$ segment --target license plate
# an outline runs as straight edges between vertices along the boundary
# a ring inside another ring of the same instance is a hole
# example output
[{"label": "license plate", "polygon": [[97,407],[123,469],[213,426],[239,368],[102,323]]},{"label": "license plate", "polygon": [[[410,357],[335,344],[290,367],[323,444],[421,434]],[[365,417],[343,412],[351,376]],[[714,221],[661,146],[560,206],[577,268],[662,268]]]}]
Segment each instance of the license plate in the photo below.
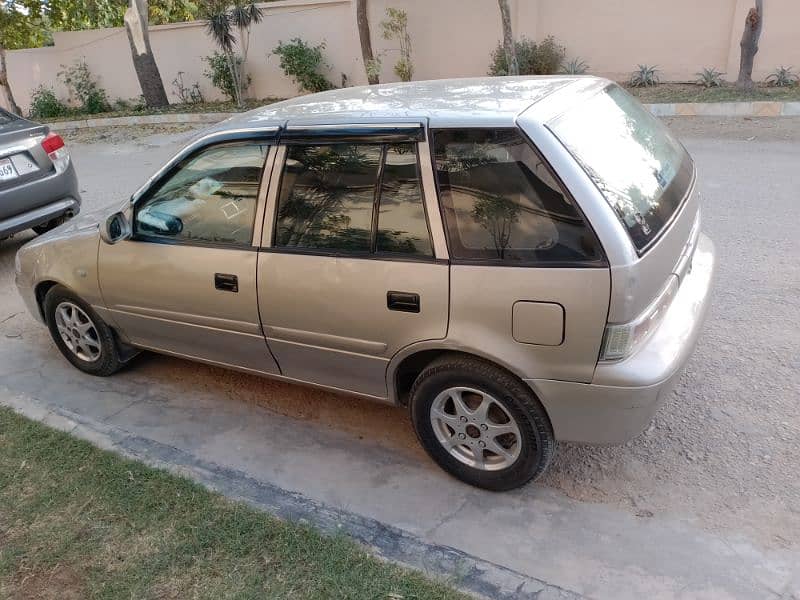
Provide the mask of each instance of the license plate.
[{"label": "license plate", "polygon": [[0,181],[6,181],[17,178],[18,174],[15,168],[10,159],[0,159]]}]

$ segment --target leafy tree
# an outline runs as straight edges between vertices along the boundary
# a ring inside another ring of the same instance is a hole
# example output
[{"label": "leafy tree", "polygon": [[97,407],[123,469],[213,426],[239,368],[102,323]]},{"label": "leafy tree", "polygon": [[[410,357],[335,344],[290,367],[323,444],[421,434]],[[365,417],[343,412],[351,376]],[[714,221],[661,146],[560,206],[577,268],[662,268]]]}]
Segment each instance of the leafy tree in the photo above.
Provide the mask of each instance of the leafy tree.
[{"label": "leafy tree", "polygon": [[12,112],[19,114],[21,111],[14,98],[7,71],[6,50],[42,45],[48,39],[42,27],[41,18],[24,13],[30,8],[29,3],[12,0],[1,0],[0,5],[0,83],[8,105]]},{"label": "leafy tree", "polygon": [[[17,0],[16,4],[23,6],[31,17],[40,20],[49,31],[66,31],[113,27],[120,27],[124,25],[124,16],[129,6],[129,0]],[[192,20],[198,17],[200,0],[150,0],[148,10],[148,20],[153,25]]]},{"label": "leafy tree", "polygon": [[412,46],[411,37],[408,31],[408,17],[406,11],[390,7],[386,9],[386,14],[387,18],[381,22],[384,39],[389,40],[396,39],[400,47],[400,58],[396,63],[394,67],[395,74],[404,82],[411,81],[413,74],[413,63],[411,58]]}]

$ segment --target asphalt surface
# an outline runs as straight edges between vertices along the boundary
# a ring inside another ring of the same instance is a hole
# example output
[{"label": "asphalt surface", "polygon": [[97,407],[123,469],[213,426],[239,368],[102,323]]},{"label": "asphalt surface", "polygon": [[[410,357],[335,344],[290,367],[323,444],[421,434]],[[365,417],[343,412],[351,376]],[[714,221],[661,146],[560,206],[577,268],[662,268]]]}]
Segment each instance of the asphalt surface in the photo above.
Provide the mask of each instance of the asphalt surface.
[{"label": "asphalt surface", "polygon": [[[0,393],[27,396],[178,447],[319,500],[347,508],[578,593],[594,597],[633,597],[643,594],[665,597],[786,597],[799,591],[800,480],[797,476],[800,441],[800,242],[796,230],[800,217],[795,181],[800,150],[800,119],[679,119],[671,123],[699,164],[704,228],[718,246],[718,271],[711,313],[699,346],[673,396],[643,435],[622,447],[600,448],[562,444],[551,470],[541,482],[508,495],[490,495],[459,485],[437,470],[418,447],[404,411],[164,357],[142,356],[128,370],[109,380],[93,380],[65,366],[42,327],[27,315],[13,287],[13,253],[29,236],[24,234],[0,243]],[[87,210],[123,199],[165,160],[190,134],[117,131],[78,133],[70,142]],[[275,428],[313,439],[303,446],[286,439]],[[278,460],[267,451],[281,452],[279,441],[292,451]],[[397,501],[406,494],[415,496],[407,508]],[[201,412],[176,419],[178,409]],[[251,423],[237,425],[246,414]]]}]

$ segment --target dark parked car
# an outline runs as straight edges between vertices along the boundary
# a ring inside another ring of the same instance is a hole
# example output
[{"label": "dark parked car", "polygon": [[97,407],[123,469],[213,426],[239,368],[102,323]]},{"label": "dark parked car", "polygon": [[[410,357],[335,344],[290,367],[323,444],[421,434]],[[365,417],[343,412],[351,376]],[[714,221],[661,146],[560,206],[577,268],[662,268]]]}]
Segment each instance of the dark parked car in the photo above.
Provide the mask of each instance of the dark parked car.
[{"label": "dark parked car", "polygon": [[63,140],[59,135],[51,132],[47,126],[32,122],[0,109],[0,239],[29,228],[40,234],[55,227],[79,212],[81,202],[76,174]]}]

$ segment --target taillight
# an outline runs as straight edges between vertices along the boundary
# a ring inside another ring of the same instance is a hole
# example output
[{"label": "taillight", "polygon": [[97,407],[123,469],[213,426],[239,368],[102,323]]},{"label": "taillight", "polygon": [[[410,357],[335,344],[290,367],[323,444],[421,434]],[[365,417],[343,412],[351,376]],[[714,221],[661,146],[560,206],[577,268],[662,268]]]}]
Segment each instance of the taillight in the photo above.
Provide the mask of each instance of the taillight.
[{"label": "taillight", "polygon": [[668,284],[659,296],[638,318],[631,322],[623,324],[610,324],[606,326],[601,349],[600,360],[609,361],[622,360],[633,354],[638,346],[652,333],[662,320],[679,286],[678,276],[672,275]]},{"label": "taillight", "polygon": [[69,155],[62,137],[54,133],[50,133],[42,140],[41,145],[56,168],[57,172],[61,172],[67,169],[69,161]]},{"label": "taillight", "polygon": [[49,133],[44,139],[41,144],[45,151],[50,154],[64,147],[65,144],[62,138],[57,134],[53,133]]}]

